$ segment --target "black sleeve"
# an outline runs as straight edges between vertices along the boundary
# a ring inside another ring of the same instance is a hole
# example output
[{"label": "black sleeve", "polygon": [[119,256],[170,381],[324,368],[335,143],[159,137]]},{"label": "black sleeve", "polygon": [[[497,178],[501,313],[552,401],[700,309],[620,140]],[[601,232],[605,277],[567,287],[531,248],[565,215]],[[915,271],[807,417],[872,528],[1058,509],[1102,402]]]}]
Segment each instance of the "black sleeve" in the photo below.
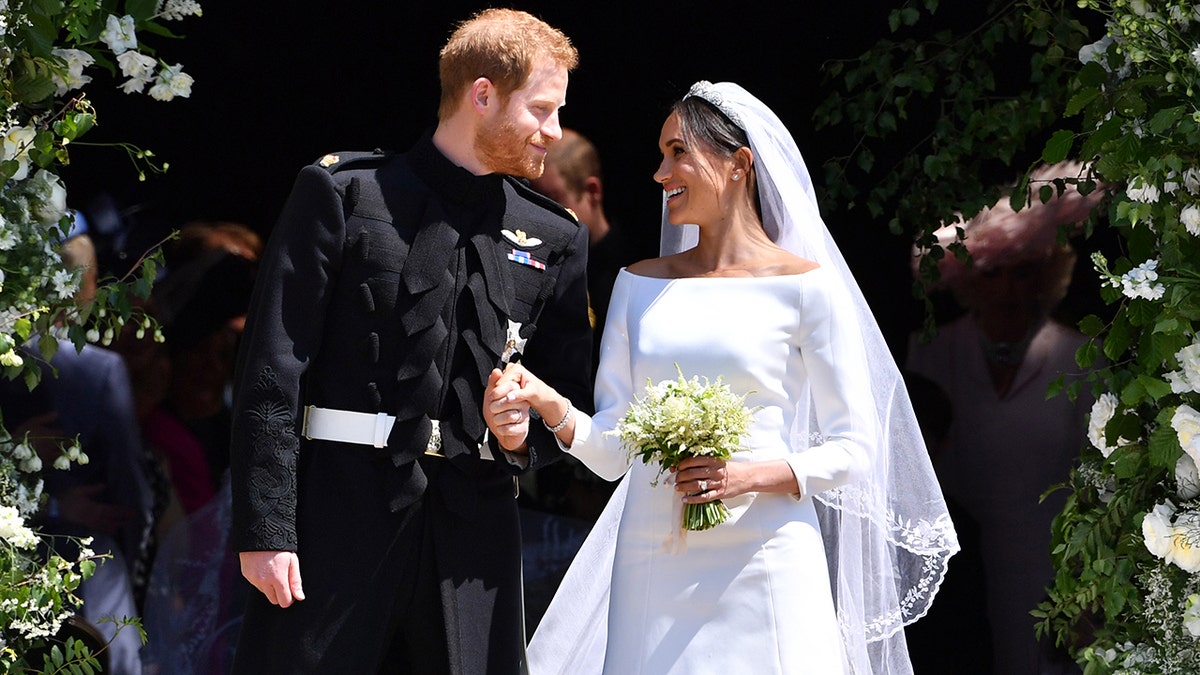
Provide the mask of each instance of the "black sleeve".
[{"label": "black sleeve", "polygon": [[345,229],[341,192],[328,172],[312,165],[301,171],[273,232],[257,280],[241,344],[235,376],[231,448],[232,499],[232,545],[235,551],[262,550],[296,550],[297,470],[302,381],[306,369],[320,350],[326,312],[341,263]]},{"label": "black sleeve", "polygon": [[[529,340],[521,363],[570,400],[575,407],[589,413],[593,411],[591,384],[592,331],[588,317],[587,284],[586,274],[588,243],[586,227],[578,227],[573,240],[565,255],[553,294],[539,317],[537,330]],[[542,423],[531,423],[527,442],[529,449],[529,471],[561,458],[562,452],[554,436]]]}]

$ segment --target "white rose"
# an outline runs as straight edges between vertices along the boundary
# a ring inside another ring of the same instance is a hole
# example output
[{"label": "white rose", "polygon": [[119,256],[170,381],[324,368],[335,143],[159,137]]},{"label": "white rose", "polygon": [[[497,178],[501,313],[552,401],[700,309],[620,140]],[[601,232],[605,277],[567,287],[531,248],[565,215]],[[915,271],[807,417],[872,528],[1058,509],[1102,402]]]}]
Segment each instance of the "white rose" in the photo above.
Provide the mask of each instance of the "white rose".
[{"label": "white rose", "polygon": [[1182,404],[1176,410],[1172,417],[1171,426],[1176,431],[1178,440],[1184,451],[1196,464],[1200,467],[1200,413],[1186,404]]},{"label": "white rose", "polygon": [[33,208],[33,214],[43,226],[57,225],[66,213],[67,209],[66,199],[67,195],[66,189],[59,177],[51,171],[45,170],[39,170],[34,176],[31,183],[33,193],[38,199]]},{"label": "white rose", "polygon": [[1160,558],[1165,558],[1171,548],[1171,541],[1174,530],[1171,521],[1174,511],[1174,506],[1169,502],[1157,506],[1143,518],[1142,529],[1144,542],[1149,552]]},{"label": "white rose", "polygon": [[1184,512],[1176,520],[1171,539],[1171,546],[1165,557],[1167,561],[1176,565],[1190,573],[1200,572],[1200,513],[1194,512]]},{"label": "white rose", "polygon": [[1178,460],[1175,467],[1175,475],[1177,487],[1177,493],[1181,500],[1190,500],[1200,495],[1200,473],[1195,462],[1188,454],[1184,454]]},{"label": "white rose", "polygon": [[17,180],[22,180],[27,177],[29,168],[29,151],[32,147],[36,132],[32,127],[21,126],[10,128],[3,138],[3,150],[4,160],[14,160],[18,162],[18,170],[11,178]]},{"label": "white rose", "polygon": [[1089,440],[1107,459],[1116,448],[1106,445],[1105,427],[1114,416],[1117,409],[1117,397],[1111,393],[1104,393],[1094,402],[1089,416],[1088,431]]}]

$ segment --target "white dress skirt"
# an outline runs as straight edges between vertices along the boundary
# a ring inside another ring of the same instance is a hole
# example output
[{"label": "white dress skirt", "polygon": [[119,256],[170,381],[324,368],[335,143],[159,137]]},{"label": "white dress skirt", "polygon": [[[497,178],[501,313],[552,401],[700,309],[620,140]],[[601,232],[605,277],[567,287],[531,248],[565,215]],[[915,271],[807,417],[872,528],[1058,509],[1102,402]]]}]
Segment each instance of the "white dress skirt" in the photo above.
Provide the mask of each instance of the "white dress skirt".
[{"label": "white dress skirt", "polygon": [[[865,443],[874,422],[858,414],[863,406],[872,411],[861,340],[853,327],[836,325],[829,308],[837,296],[824,269],[775,277],[657,279],[621,272],[615,285],[602,344],[595,417],[580,416],[571,452],[602,477],[626,479],[574,561],[530,645],[531,673],[604,673],[614,675],[664,675],[674,673],[833,674],[846,672],[843,643],[838,625],[821,531],[811,495],[847,482],[871,461]],[[668,475],[656,481],[658,466],[630,462],[628,452],[610,432],[647,383],[677,378],[679,374],[723,381],[757,410],[749,437],[732,461],[786,460],[794,471],[801,494],[751,493],[725,500],[733,515],[712,530],[679,534],[682,505]],[[811,415],[820,427],[821,439],[793,438],[796,415]],[[795,409],[811,386],[816,411]]]}]

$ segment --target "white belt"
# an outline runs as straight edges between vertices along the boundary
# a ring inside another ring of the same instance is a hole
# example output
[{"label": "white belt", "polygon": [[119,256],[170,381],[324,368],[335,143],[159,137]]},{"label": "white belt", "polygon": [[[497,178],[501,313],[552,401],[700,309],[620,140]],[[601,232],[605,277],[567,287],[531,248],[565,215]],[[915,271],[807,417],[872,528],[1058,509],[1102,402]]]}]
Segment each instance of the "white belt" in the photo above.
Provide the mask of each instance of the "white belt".
[{"label": "white belt", "polygon": [[[366,445],[382,448],[386,446],[388,437],[394,425],[396,417],[385,413],[366,413],[324,408],[310,405],[305,407],[301,432],[308,440],[323,440]],[[425,452],[428,455],[444,457],[441,451],[441,434],[438,420],[431,420],[432,428]],[[489,447],[485,444],[479,447],[480,459],[493,460]]]}]

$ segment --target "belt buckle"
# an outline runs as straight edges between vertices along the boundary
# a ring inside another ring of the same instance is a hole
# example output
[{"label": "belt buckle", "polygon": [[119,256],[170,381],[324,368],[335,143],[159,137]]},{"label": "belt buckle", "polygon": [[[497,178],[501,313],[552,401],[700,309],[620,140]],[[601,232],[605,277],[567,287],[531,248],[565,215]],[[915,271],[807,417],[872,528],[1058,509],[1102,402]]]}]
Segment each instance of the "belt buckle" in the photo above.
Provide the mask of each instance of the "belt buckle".
[{"label": "belt buckle", "polygon": [[424,454],[430,456],[442,458],[447,458],[441,451],[442,446],[439,421],[434,418],[431,422],[432,426],[431,431]]}]

